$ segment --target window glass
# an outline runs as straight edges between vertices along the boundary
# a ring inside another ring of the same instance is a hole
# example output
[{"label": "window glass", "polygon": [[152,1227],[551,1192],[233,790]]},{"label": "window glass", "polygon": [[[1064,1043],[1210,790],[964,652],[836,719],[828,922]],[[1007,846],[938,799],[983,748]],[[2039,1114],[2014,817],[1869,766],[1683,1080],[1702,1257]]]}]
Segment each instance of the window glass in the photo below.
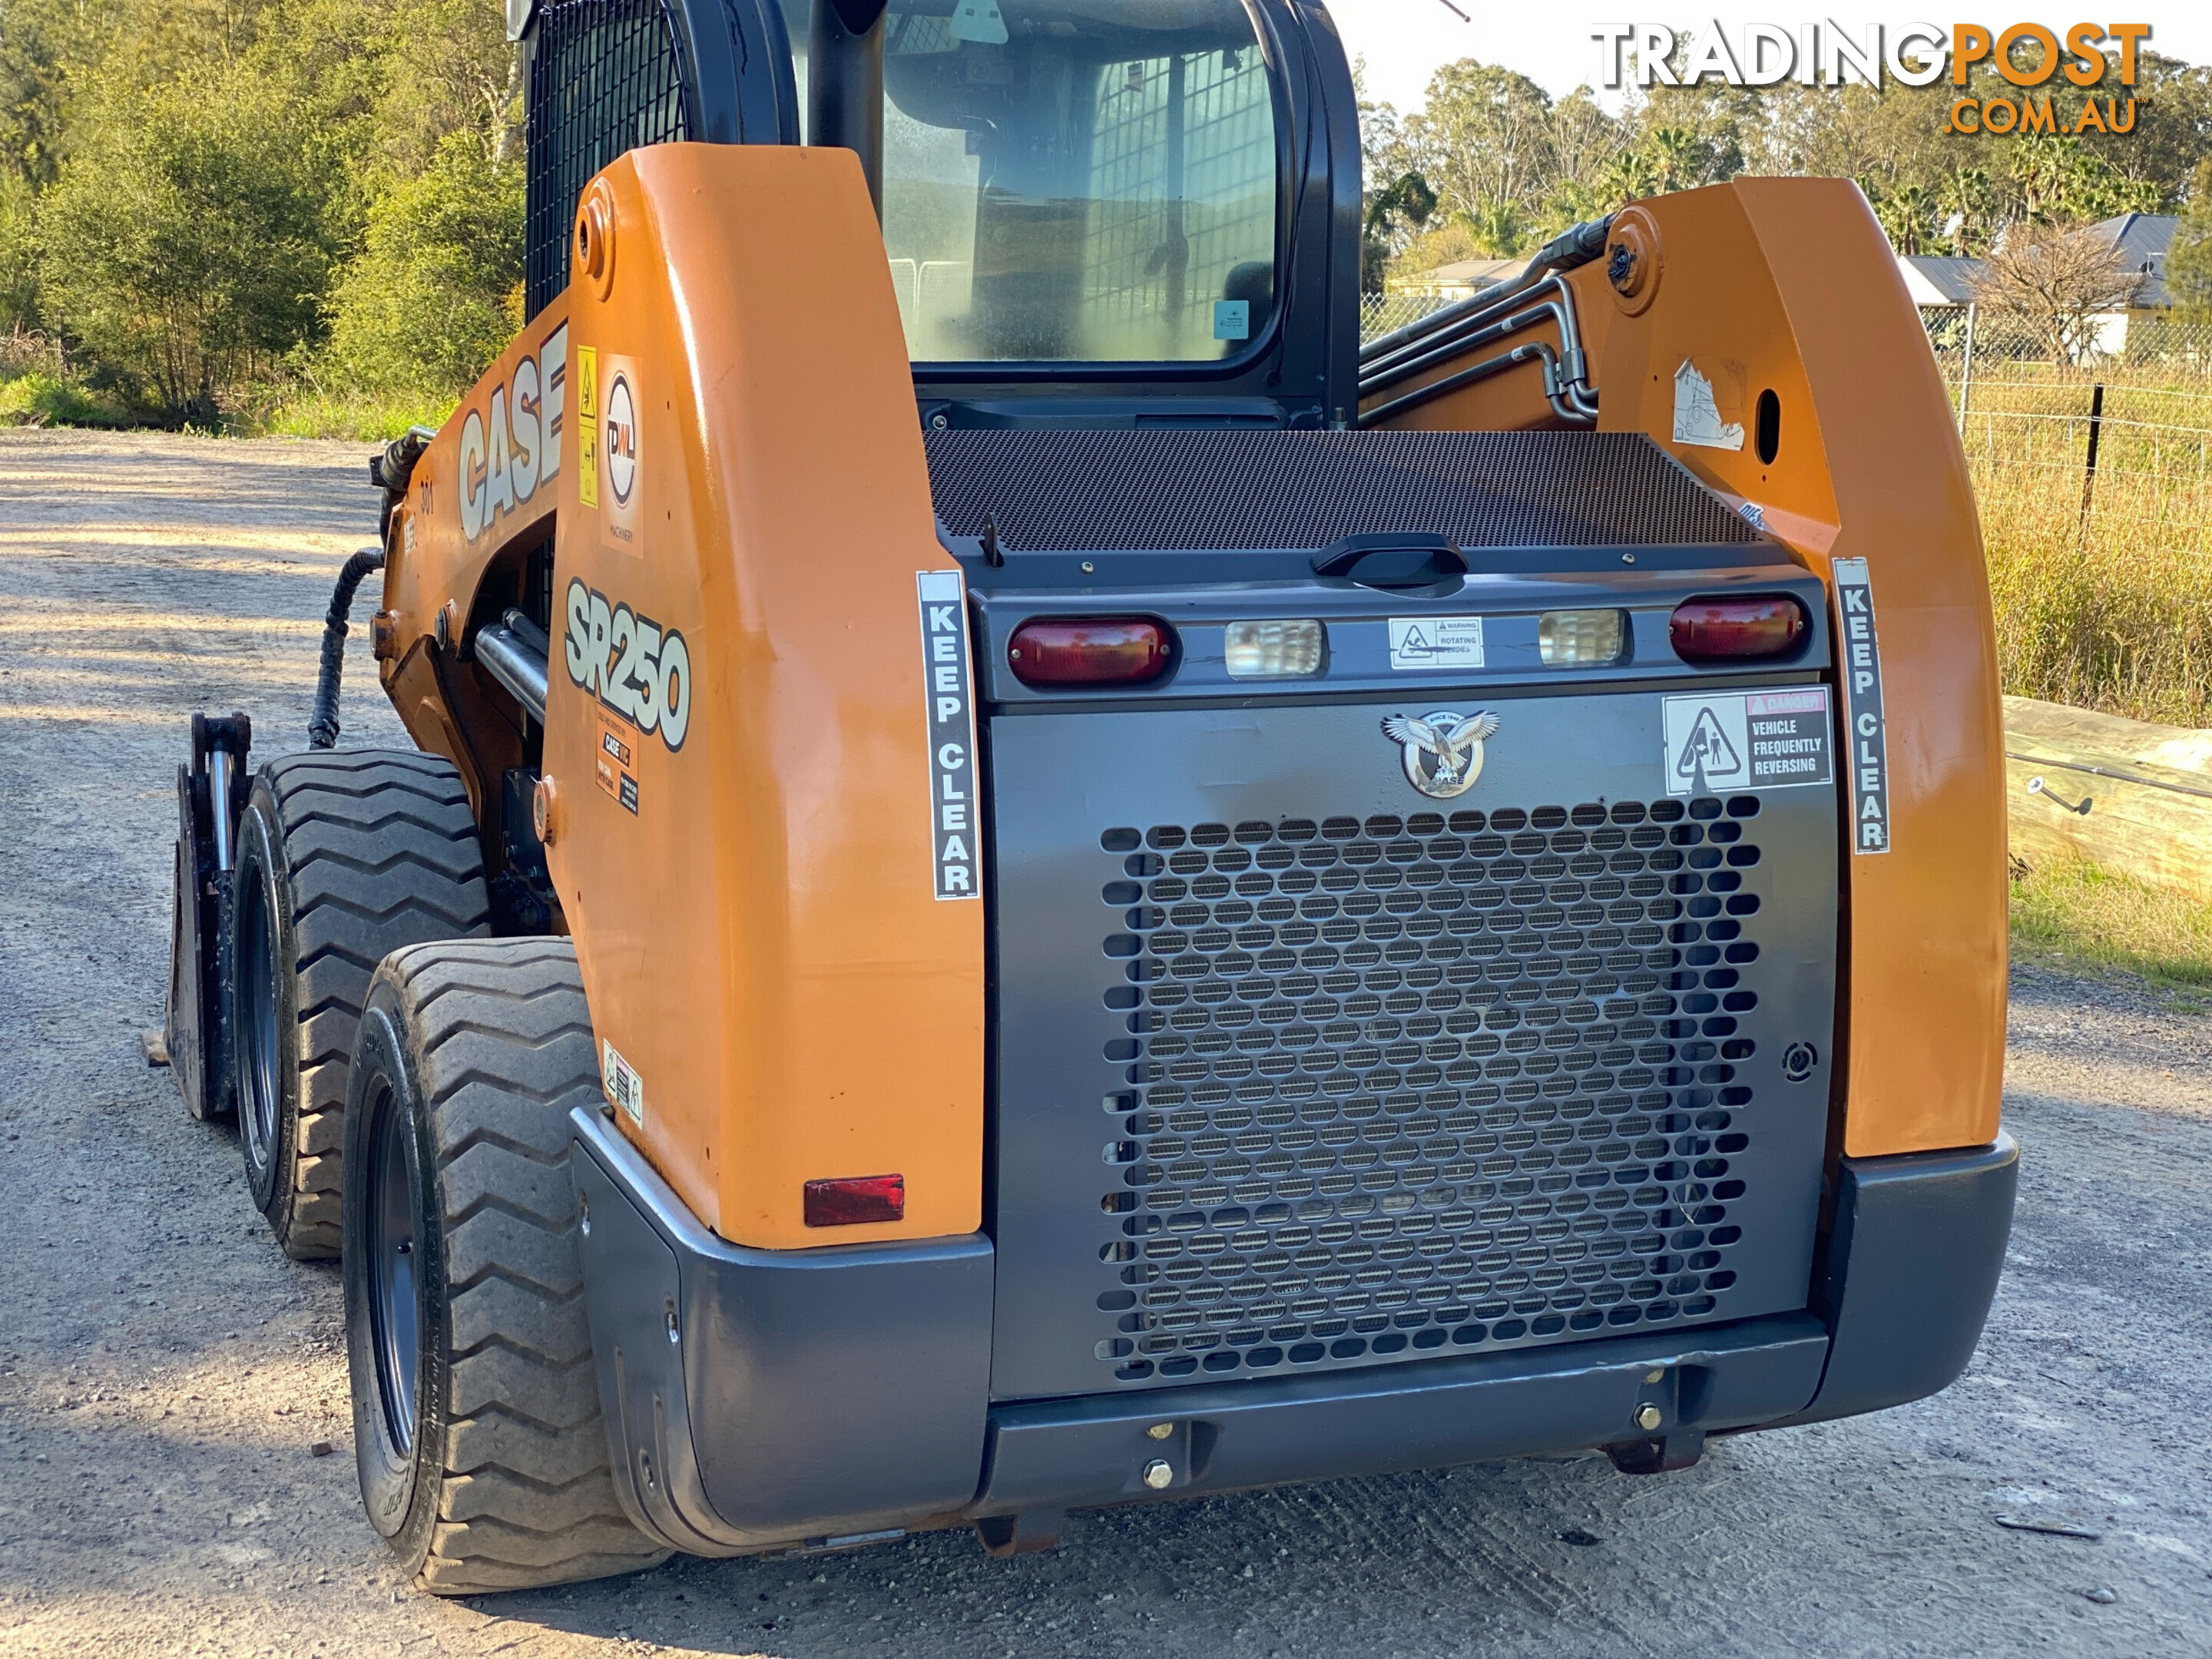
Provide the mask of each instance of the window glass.
[{"label": "window glass", "polygon": [[1263,329],[1273,301],[1278,155],[1270,80],[1242,0],[890,0],[885,26],[884,240],[910,349],[915,361],[1214,361],[1236,353]]}]

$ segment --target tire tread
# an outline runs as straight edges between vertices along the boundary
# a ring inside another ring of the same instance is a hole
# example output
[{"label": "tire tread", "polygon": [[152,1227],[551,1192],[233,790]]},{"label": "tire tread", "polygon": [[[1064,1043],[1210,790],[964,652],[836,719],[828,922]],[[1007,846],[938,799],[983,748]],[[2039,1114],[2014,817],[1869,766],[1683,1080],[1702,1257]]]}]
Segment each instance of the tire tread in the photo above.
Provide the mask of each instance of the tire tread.
[{"label": "tire tread", "polygon": [[428,941],[488,934],[491,919],[477,827],[462,781],[450,760],[420,751],[333,750],[283,757],[266,763],[260,775],[276,802],[292,902],[299,1108],[291,1169],[278,1175],[291,1182],[278,1242],[296,1260],[332,1259],[340,1254],[341,1169],[344,1105],[354,1039],[376,965],[393,951]]},{"label": "tire tread", "polygon": [[438,1515],[416,1578],[422,1589],[447,1595],[538,1587],[642,1570],[668,1555],[636,1530],[616,1498],[585,1303],[574,1188],[568,1172],[570,1109],[599,1099],[599,1068],[588,1010],[572,945],[555,939],[451,940],[400,950],[378,970],[399,988],[437,1170],[447,1299],[448,1392]]}]

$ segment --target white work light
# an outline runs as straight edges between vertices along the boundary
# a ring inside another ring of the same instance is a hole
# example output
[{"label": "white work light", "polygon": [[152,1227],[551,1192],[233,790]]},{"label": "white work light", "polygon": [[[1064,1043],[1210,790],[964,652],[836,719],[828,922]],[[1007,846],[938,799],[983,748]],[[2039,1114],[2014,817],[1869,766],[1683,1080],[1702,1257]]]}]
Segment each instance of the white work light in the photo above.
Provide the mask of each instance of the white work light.
[{"label": "white work light", "polygon": [[1618,609],[1547,611],[1540,617],[1539,642],[1541,661],[1550,666],[1609,665],[1620,658],[1626,636],[1626,614]]},{"label": "white work light", "polygon": [[1312,619],[1232,622],[1226,625],[1224,651],[1228,675],[1238,678],[1309,677],[1322,671],[1324,652],[1323,623]]}]

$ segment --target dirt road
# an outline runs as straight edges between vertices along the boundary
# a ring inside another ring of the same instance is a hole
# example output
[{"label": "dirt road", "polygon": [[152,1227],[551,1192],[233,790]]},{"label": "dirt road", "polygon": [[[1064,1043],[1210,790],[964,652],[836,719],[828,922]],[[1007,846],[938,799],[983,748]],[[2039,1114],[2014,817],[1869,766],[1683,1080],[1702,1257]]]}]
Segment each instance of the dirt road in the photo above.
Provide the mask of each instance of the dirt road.
[{"label": "dirt road", "polygon": [[[264,757],[304,745],[319,617],[343,556],[373,534],[375,506],[356,447],[58,434],[0,434],[0,1632],[3,1654],[606,1654],[1262,1656],[2198,1654],[2212,1650],[2212,1025],[2119,994],[2025,974],[2016,986],[2008,1119],[2027,1159],[2012,1262],[1990,1333],[1967,1378],[1939,1398],[1881,1417],[1723,1442],[1693,1471],[1638,1480],[1594,1458],[1540,1460],[1078,1517],[1059,1553],[1000,1564],[949,1533],[811,1563],[678,1562],[637,1579],[460,1604],[398,1593],[355,1496],[337,1273],[281,1260],[243,1192],[232,1134],[186,1120],[168,1074],[144,1066],[136,1036],[160,1021],[166,961],[173,776],[191,710],[247,708]],[[345,742],[396,741],[363,647],[349,661]],[[1996,1516],[2071,1518],[2102,1535],[2094,1542],[1999,1527]]]}]

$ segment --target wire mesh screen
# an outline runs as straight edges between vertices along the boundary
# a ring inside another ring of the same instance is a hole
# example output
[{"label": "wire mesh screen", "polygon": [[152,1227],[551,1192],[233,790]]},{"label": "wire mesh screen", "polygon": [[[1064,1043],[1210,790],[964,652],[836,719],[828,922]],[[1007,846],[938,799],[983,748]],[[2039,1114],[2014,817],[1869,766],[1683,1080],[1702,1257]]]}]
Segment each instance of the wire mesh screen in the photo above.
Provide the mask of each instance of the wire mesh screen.
[{"label": "wire mesh screen", "polygon": [[1764,1248],[1755,1211],[1740,1202],[1764,1176],[1752,1147],[1753,1091],[1737,1069],[1757,1048],[1760,945],[1743,935],[1759,909],[1755,796],[1442,814],[1115,829],[1101,844],[1131,854],[1102,896],[1133,932],[1109,937],[1105,954],[1130,959],[1129,986],[1108,993],[1136,1036],[1108,1045],[1134,1088],[1109,1099],[1127,1139],[1109,1145],[1105,1210],[1129,1218],[1101,1260],[1124,1265],[1095,1305],[1121,1317],[1094,1351],[1121,1382],[1406,1357],[1446,1348],[1565,1341],[1638,1325],[1732,1316],[1737,1247]]},{"label": "wire mesh screen", "polygon": [[555,0],[540,13],[529,85],[526,273],[527,308],[532,315],[563,290],[568,280],[572,220],[583,187],[596,173],[630,149],[688,137],[681,66],[671,25],[659,0]]},{"label": "wire mesh screen", "polygon": [[1209,307],[1191,325],[1197,340],[1212,336],[1212,301],[1224,297],[1227,277],[1240,265],[1265,254],[1272,244],[1275,149],[1269,82],[1257,50],[1243,47],[1110,64],[1103,73],[1091,165],[1094,207],[1085,256],[1087,308],[1094,317],[1128,324],[1160,317],[1174,327],[1199,306]]}]

